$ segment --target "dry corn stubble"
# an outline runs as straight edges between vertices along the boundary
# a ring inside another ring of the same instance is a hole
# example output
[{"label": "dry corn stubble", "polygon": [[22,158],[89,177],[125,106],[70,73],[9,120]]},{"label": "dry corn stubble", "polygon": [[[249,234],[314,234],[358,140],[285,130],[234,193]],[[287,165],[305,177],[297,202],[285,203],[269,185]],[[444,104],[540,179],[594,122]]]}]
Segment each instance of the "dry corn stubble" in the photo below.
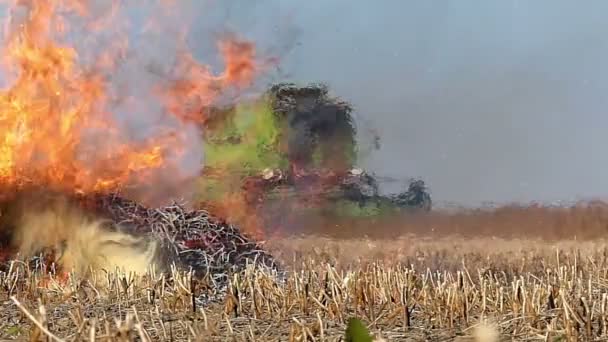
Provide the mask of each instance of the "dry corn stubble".
[{"label": "dry corn stubble", "polygon": [[[275,241],[268,248],[287,262],[290,271],[284,279],[268,269],[250,265],[240,272],[230,275],[225,296],[190,274],[175,270],[172,276],[133,276],[112,274],[105,278],[82,282],[74,278],[39,289],[40,274],[26,265],[16,263],[0,277],[1,292],[0,329],[3,338],[52,335],[64,340],[108,339],[113,340],[249,340],[336,341],[343,336],[346,323],[351,316],[360,317],[376,335],[388,340],[448,339],[494,341],[500,336],[514,336],[518,339],[579,340],[607,337],[608,268],[603,241],[573,242],[512,241],[479,237],[472,241],[454,238],[435,242],[411,237],[388,241],[355,240],[343,241],[310,237]],[[286,261],[294,251],[301,253],[296,263]],[[219,301],[206,301],[215,295]],[[384,252],[386,259],[378,258]],[[102,280],[106,286],[97,286]]]},{"label": "dry corn stubble", "polygon": [[[386,340],[450,339],[488,341],[512,335],[519,339],[567,340],[605,338],[607,330],[608,276],[606,240],[570,240],[560,237],[548,239],[540,234],[529,234],[517,239],[470,235],[466,230],[456,230],[457,235],[438,237],[431,234],[391,234],[391,238],[335,239],[311,236],[275,239],[266,244],[266,251],[240,235],[233,227],[215,222],[203,211],[187,212],[178,205],[160,209],[148,209],[116,197],[104,197],[99,199],[115,220],[130,223],[135,228],[152,227],[151,233],[170,242],[178,251],[206,256],[203,279],[173,268],[169,277],[157,274],[141,276],[110,274],[106,277],[83,280],[72,276],[65,281],[42,275],[41,270],[53,270],[50,265],[13,263],[0,276],[0,334],[2,338],[55,336],[65,340],[130,340],[258,340],[325,341],[340,340],[350,316],[360,317],[376,335]],[[286,267],[287,275],[277,273],[273,268],[250,262],[249,255],[273,256]],[[485,213],[475,217],[466,216],[463,223],[480,222],[491,223],[497,214]],[[184,249],[186,240],[194,236],[207,243],[202,250]],[[451,226],[460,226],[457,219]],[[592,227],[601,227],[599,220]]]}]

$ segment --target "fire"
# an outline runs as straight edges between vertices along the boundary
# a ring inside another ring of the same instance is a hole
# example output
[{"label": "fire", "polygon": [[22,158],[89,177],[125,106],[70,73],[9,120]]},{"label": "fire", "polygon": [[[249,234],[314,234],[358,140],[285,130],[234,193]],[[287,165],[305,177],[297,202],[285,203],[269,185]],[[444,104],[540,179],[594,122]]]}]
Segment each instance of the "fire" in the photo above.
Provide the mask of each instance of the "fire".
[{"label": "fire", "polygon": [[241,88],[247,87],[253,82],[257,69],[254,62],[255,54],[255,48],[253,44],[230,37],[219,41],[218,46],[226,65],[225,71],[217,76],[213,75],[208,66],[199,64],[190,53],[183,53],[180,57],[174,73],[189,76],[175,80],[164,92],[166,106],[171,113],[185,121],[205,122],[207,118],[204,114],[206,109],[223,93],[225,89],[234,86]]},{"label": "fire", "polygon": [[[250,85],[259,71],[255,59],[255,45],[232,36],[225,37],[217,43],[225,64],[225,70],[218,75],[212,73],[211,68],[198,62],[190,52],[182,50],[174,68],[163,75],[144,99],[123,93],[121,86],[113,81],[120,76],[120,66],[130,51],[128,34],[119,31],[96,56],[90,57],[91,52],[70,44],[68,38],[84,33],[71,30],[70,21],[85,20],[85,36],[101,32],[121,19],[122,4],[114,1],[107,11],[95,18],[93,2],[77,0],[19,0],[8,3],[10,9],[5,31],[2,76],[6,85],[0,93],[0,185],[11,187],[20,187],[30,184],[43,185],[55,190],[83,192],[108,192],[131,186],[150,184],[163,178],[178,178],[188,150],[201,141],[185,135],[198,122],[204,120],[203,111],[230,88],[241,89]],[[142,103],[155,102],[162,110],[162,115],[154,116],[138,110],[115,110],[118,106],[135,102]],[[154,132],[137,138],[129,124],[134,122],[156,127]],[[169,6],[171,2],[161,1],[160,6]]]}]

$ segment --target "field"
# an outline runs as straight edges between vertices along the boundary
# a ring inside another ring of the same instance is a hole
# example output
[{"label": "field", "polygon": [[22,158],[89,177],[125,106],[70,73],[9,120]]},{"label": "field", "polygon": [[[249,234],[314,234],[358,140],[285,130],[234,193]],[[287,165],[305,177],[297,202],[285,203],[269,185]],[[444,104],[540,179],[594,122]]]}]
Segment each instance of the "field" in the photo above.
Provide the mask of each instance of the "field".
[{"label": "field", "polygon": [[71,277],[65,280],[42,276],[18,262],[0,276],[0,335],[2,339],[98,340],[337,341],[344,338],[346,323],[350,317],[359,317],[377,337],[390,341],[415,341],[576,340],[606,340],[608,335],[608,256],[607,251],[608,211],[602,204],[567,209],[526,207],[509,207],[496,210],[437,214],[424,217],[336,223],[311,222],[310,233],[303,235],[275,234],[265,245],[283,263],[287,272],[282,274],[252,267],[240,274],[233,274],[227,288],[215,287],[211,278],[193,279],[190,274],[175,271],[171,280],[155,275],[132,277],[114,274],[102,279],[83,281]]}]

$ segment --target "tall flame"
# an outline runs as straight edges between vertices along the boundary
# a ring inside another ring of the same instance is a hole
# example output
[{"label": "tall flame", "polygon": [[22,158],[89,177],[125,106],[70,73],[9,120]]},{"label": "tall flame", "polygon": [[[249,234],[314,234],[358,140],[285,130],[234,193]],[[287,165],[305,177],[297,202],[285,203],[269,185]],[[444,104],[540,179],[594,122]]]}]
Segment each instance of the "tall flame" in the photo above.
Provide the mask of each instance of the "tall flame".
[{"label": "tall flame", "polygon": [[[254,45],[230,36],[217,43],[226,68],[218,75],[213,74],[210,67],[199,63],[190,52],[181,51],[174,67],[151,86],[150,91],[130,92],[114,80],[121,78],[121,64],[132,54],[127,33],[114,34],[97,53],[86,49],[90,41],[87,36],[97,33],[101,36],[119,20],[125,9],[116,1],[100,15],[93,15],[98,8],[94,1],[76,0],[14,0],[7,3],[10,11],[4,30],[3,61],[4,72],[0,74],[7,86],[0,91],[0,184],[4,186],[43,185],[57,190],[85,192],[114,191],[125,187],[179,180],[183,164],[188,162],[188,150],[203,142],[193,133],[194,121],[203,120],[204,109],[210,105],[226,90],[232,87],[243,88],[251,84],[257,72]],[[82,48],[68,42],[79,36],[85,36]],[[160,114],[146,113],[145,108],[153,108],[149,102],[157,104]],[[71,31],[69,23],[83,21],[84,24]],[[171,2],[159,0],[159,6],[169,6]]]}]

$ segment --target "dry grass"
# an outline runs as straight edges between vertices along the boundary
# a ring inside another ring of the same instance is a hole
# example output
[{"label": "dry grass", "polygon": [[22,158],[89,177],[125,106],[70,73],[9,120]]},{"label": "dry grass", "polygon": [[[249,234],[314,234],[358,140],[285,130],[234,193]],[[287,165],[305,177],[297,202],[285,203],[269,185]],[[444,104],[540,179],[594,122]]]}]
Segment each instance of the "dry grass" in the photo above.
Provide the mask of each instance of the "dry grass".
[{"label": "dry grass", "polygon": [[455,234],[465,237],[492,236],[507,238],[541,238],[545,240],[580,239],[592,239],[605,237],[608,232],[608,204],[601,202],[582,202],[576,205],[568,207],[528,206],[511,205],[490,209],[448,210],[434,210],[427,214],[410,215],[376,218],[336,219],[318,216],[294,216],[287,226],[290,233],[315,234],[338,238],[349,238],[353,236],[366,236],[373,239],[393,238],[405,234],[410,234],[437,237]]},{"label": "dry grass", "polygon": [[[114,273],[103,279],[59,281],[55,279],[41,279],[41,274],[17,263],[0,276],[0,339],[42,339],[54,336],[51,340],[182,340],[221,341],[231,340],[286,341],[338,341],[344,336],[345,324],[351,316],[359,317],[369,325],[371,331],[388,341],[447,340],[493,341],[504,339],[554,341],[563,340],[608,340],[608,239],[580,238],[576,240],[554,234],[548,237],[537,230],[514,228],[523,232],[519,239],[501,237],[501,231],[485,230],[483,235],[475,236],[467,229],[455,230],[455,234],[422,233],[424,225],[409,234],[397,234],[393,226],[382,229],[384,237],[354,239],[313,236],[278,238],[268,242],[267,247],[288,269],[284,277],[265,269],[250,266],[240,273],[231,275],[227,288],[214,283],[212,278],[194,279],[187,273],[174,271],[170,277],[149,275],[132,278]],[[503,222],[537,222],[534,211],[515,218],[495,213],[479,213],[477,217],[460,213],[462,222],[451,221],[435,215],[432,219],[451,227],[480,224],[494,224],[502,230]],[[571,212],[553,214],[559,218],[540,215],[544,222],[561,222],[569,216],[572,232],[589,230],[598,236],[603,224],[601,214],[592,219],[574,216]]]},{"label": "dry grass", "polygon": [[284,280],[267,270],[250,267],[240,274],[234,274],[225,294],[207,280],[194,280],[186,273],[174,272],[172,279],[149,275],[132,279],[118,274],[85,282],[71,278],[62,283],[49,279],[45,287],[40,287],[40,275],[17,263],[0,278],[1,291],[0,332],[2,338],[55,336],[64,340],[121,339],[163,340],[305,340],[339,340],[343,335],[346,321],[352,316],[359,316],[377,333],[387,340],[453,339],[492,340],[495,330],[503,336],[516,336],[518,340],[607,337],[608,331],[608,266],[604,242],[584,242],[564,241],[552,244],[539,241],[514,241],[480,238],[476,240],[452,239],[433,241],[411,237],[393,241],[352,240],[342,241],[313,237],[307,238],[273,241],[271,249],[285,260],[295,253],[300,254],[289,263],[290,271]]}]

